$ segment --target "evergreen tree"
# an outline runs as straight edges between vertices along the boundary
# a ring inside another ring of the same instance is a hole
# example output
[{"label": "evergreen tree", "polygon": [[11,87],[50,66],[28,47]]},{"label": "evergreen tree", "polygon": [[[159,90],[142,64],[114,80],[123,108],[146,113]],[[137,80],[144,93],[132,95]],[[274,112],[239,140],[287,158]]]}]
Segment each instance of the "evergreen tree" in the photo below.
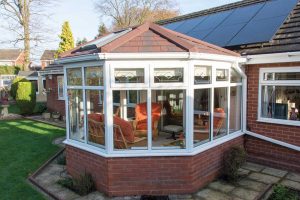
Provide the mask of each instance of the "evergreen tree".
[{"label": "evergreen tree", "polygon": [[83,44],[87,42],[87,39],[85,37],[82,39],[78,38],[76,42],[76,46],[82,45]]},{"label": "evergreen tree", "polygon": [[67,21],[63,23],[62,27],[62,31],[60,35],[59,36],[60,40],[59,47],[57,51],[57,55],[59,55],[59,54],[67,51],[74,48],[74,40],[72,32],[68,21]]},{"label": "evergreen tree", "polygon": [[99,37],[109,32],[108,31],[108,30],[104,23],[101,23],[99,26],[98,31],[98,35],[95,37]]}]

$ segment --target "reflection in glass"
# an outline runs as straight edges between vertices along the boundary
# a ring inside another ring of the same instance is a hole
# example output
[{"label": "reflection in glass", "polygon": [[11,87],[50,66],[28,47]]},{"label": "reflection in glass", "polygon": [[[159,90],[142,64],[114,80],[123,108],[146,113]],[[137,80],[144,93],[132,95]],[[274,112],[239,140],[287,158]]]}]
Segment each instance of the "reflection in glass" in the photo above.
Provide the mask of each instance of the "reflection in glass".
[{"label": "reflection in glass", "polygon": [[82,84],[82,72],[81,68],[71,68],[67,69],[67,84],[70,86],[81,86]]},{"label": "reflection in glass", "polygon": [[147,118],[147,91],[141,90],[123,90],[121,91],[113,91],[113,100],[114,110],[113,125],[114,149],[147,149],[147,135],[148,131]]},{"label": "reflection in glass", "polygon": [[175,148],[185,148],[186,141],[185,140],[185,101],[186,95],[185,90],[152,90],[152,133],[153,137],[152,146],[155,147],[161,147],[174,149]]},{"label": "reflection in glass", "polygon": [[86,86],[103,86],[103,67],[86,67],[85,70],[85,78]]},{"label": "reflection in glass", "polygon": [[240,74],[233,68],[231,68],[231,80],[230,78],[232,84],[233,83],[241,83],[242,82],[242,78]]},{"label": "reflection in glass", "polygon": [[157,68],[155,69],[154,70],[154,83],[160,83],[177,82],[183,82],[184,72],[183,73],[183,68]]},{"label": "reflection in glass", "polygon": [[82,90],[68,90],[68,95],[69,115],[69,120],[70,138],[79,141],[84,141],[85,137],[84,136],[84,114],[83,97]]},{"label": "reflection in glass", "polygon": [[118,83],[144,83],[144,69],[142,68],[136,68],[128,69],[120,68],[116,68],[114,71],[115,82]]},{"label": "reflection in glass", "polygon": [[216,69],[216,81],[228,81],[229,79],[228,80],[229,76],[229,70],[227,69]]},{"label": "reflection in glass", "polygon": [[87,124],[88,142],[89,144],[100,147],[100,148],[104,148],[105,144],[105,130],[103,110],[103,105],[102,101],[103,97],[103,91],[97,90],[86,90],[86,100],[87,120]]},{"label": "reflection in glass", "polygon": [[242,86],[239,86],[235,87],[231,87],[230,94],[230,114],[229,133],[232,133],[241,130],[241,117],[242,95]]},{"label": "reflection in glass", "polygon": [[210,115],[211,117],[210,108],[210,101],[211,103],[210,97],[210,93],[211,89],[195,89],[194,92],[194,146],[198,146],[198,145],[208,141],[210,140]]},{"label": "reflection in glass", "polygon": [[207,84],[211,83],[211,66],[195,66],[194,73],[195,78],[194,83],[197,84]]},{"label": "reflection in glass", "polygon": [[267,118],[298,121],[300,120],[299,110],[300,108],[300,90],[299,86],[262,86],[261,113],[262,117]]},{"label": "reflection in glass", "polygon": [[227,88],[215,88],[214,91],[214,104],[213,123],[213,134],[214,138],[223,136],[227,134],[227,114],[228,116],[227,109],[227,103],[228,99],[227,94]]},{"label": "reflection in glass", "polygon": [[264,73],[264,80],[269,80],[267,81],[276,80],[300,80],[300,72],[270,72],[268,73]]}]

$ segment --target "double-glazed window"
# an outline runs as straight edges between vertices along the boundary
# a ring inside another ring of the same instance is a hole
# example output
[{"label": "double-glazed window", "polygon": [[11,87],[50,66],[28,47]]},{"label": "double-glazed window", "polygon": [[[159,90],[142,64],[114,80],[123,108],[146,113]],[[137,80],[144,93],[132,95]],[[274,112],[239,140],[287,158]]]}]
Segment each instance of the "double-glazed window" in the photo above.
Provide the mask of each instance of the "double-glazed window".
[{"label": "double-glazed window", "polygon": [[300,125],[300,116],[299,112],[300,106],[300,69],[296,67],[292,68],[288,67],[284,68],[264,68],[260,69],[260,87],[259,120],[264,121],[276,123],[295,125]]},{"label": "double-glazed window", "polygon": [[64,86],[63,88],[64,84],[64,77],[62,76],[57,76],[57,90],[58,100],[64,100]]}]

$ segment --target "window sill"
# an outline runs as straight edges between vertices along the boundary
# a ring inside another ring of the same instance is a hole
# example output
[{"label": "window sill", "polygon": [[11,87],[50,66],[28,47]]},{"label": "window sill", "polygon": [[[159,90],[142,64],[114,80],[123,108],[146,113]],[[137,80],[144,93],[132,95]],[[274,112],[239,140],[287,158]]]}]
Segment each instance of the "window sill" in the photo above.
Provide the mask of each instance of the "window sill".
[{"label": "window sill", "polygon": [[63,98],[58,98],[57,100],[62,101],[66,100]]},{"label": "window sill", "polygon": [[284,120],[276,119],[260,118],[256,121],[258,122],[269,123],[273,124],[277,124],[291,126],[300,126],[300,121]]}]

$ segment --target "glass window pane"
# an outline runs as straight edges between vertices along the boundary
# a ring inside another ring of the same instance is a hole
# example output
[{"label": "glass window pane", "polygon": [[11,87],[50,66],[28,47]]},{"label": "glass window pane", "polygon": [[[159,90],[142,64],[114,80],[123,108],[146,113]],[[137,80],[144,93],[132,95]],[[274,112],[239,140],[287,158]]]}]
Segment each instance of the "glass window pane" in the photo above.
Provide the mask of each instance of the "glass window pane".
[{"label": "glass window pane", "polygon": [[211,66],[195,66],[194,73],[194,78],[195,76],[194,83],[195,84],[207,84],[211,83]]},{"label": "glass window pane", "polygon": [[100,67],[86,67],[85,70],[85,76],[86,86],[103,86],[103,68],[102,66]]},{"label": "glass window pane", "polygon": [[210,139],[210,115],[211,117],[210,108],[210,101],[211,103],[210,97],[211,89],[198,89],[194,90],[194,146],[198,146],[198,145],[209,141]]},{"label": "glass window pane", "polygon": [[300,80],[300,72],[277,72],[275,73],[271,72],[269,73],[264,73],[264,80]]},{"label": "glass window pane", "polygon": [[219,137],[221,137],[227,134],[227,114],[228,116],[227,109],[228,111],[227,104],[228,100],[227,95],[227,88],[215,88],[214,91],[214,104],[213,123],[213,134],[214,138]]},{"label": "glass window pane", "polygon": [[82,84],[82,72],[81,68],[69,68],[71,69],[67,69],[67,84],[70,86],[81,86]]},{"label": "glass window pane", "polygon": [[[147,149],[147,135],[148,131],[147,108],[147,90],[124,90],[122,91],[113,91],[114,106],[113,129],[114,145],[114,149]],[[128,94],[137,94],[131,96]]]},{"label": "glass window pane", "polygon": [[139,68],[133,69],[135,68],[129,69],[117,68],[114,70],[115,82],[118,83],[143,83],[145,82],[144,77],[144,70],[143,68]]},{"label": "glass window pane", "polygon": [[242,81],[242,76],[233,68],[231,68],[231,80],[230,78],[231,82],[232,83],[241,83]]},{"label": "glass window pane", "polygon": [[186,95],[185,90],[152,90],[152,134],[153,138],[152,143],[153,147],[162,147],[166,148],[173,149],[185,148],[186,144],[185,135],[185,101]]},{"label": "glass window pane", "polygon": [[87,120],[87,124],[88,142],[89,144],[100,147],[101,148],[105,148],[105,125],[103,111],[103,105],[102,101],[103,97],[103,91],[99,90],[86,90],[86,100]]},{"label": "glass window pane", "polygon": [[216,81],[226,81],[230,80],[228,78],[229,70],[227,69],[216,69]]},{"label": "glass window pane", "polygon": [[63,82],[63,76],[57,76],[57,80],[58,88],[57,87],[58,91],[58,99],[64,99],[64,94],[63,89],[64,91]]},{"label": "glass window pane", "polygon": [[262,100],[261,109],[261,116],[265,118],[269,118],[287,120],[299,121],[300,119],[299,111],[300,107],[300,90],[298,86],[262,86],[262,97],[261,102]]},{"label": "glass window pane", "polygon": [[229,133],[232,133],[241,130],[241,121],[242,115],[241,111],[242,101],[242,86],[237,86],[239,87],[231,87],[230,94],[230,114]]},{"label": "glass window pane", "polygon": [[69,110],[68,108],[69,114],[69,126],[70,138],[74,140],[81,141],[83,142],[85,140],[84,127],[84,114],[83,97],[82,90],[68,90],[68,100]]},{"label": "glass window pane", "polygon": [[183,82],[184,73],[183,68],[158,68],[154,69],[154,83],[161,83],[178,82]]}]

